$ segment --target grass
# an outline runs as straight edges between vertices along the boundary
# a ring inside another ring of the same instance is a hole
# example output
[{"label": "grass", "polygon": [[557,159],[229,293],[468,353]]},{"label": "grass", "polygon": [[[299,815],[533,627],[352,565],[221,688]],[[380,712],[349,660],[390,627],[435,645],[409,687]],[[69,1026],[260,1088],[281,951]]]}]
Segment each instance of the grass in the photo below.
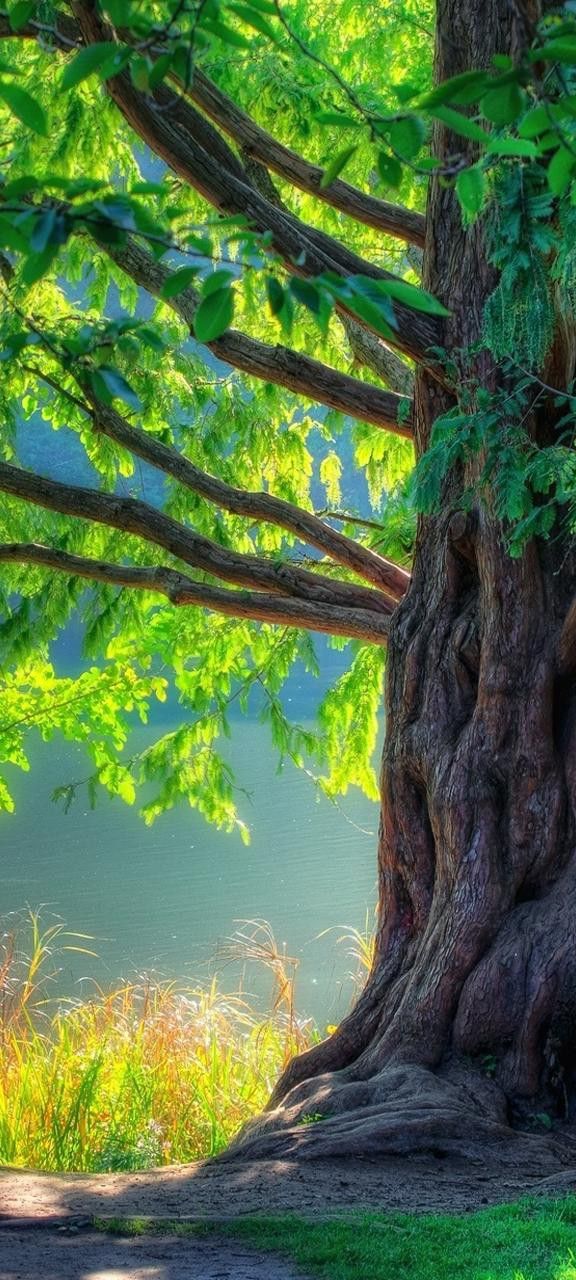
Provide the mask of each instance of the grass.
[{"label": "grass", "polygon": [[499,1207],[464,1215],[413,1215],[397,1213],[365,1213],[331,1221],[313,1222],[290,1216],[250,1219],[220,1226],[179,1223],[150,1223],[144,1219],[99,1223],[101,1229],[123,1234],[172,1233],[194,1235],[215,1231],[220,1235],[230,1235],[261,1250],[282,1253],[296,1262],[307,1274],[330,1280],[576,1280],[576,1197],[555,1201],[524,1201],[512,1206]]},{"label": "grass", "polygon": [[121,985],[109,993],[96,988],[88,1000],[50,1000],[59,950],[86,950],[86,939],[68,932],[60,922],[43,929],[37,914],[31,913],[0,934],[0,1163],[56,1171],[90,1171],[133,1170],[207,1157],[220,1151],[247,1120],[263,1108],[278,1073],[293,1053],[309,1046],[318,1035],[310,1022],[299,1021],[294,1008],[294,965],[276,947],[268,926],[259,921],[250,922],[233,943],[237,956],[243,945],[250,958],[266,964],[274,980],[270,1015],[257,1014],[242,997],[224,994],[215,982],[207,988],[149,980]]}]

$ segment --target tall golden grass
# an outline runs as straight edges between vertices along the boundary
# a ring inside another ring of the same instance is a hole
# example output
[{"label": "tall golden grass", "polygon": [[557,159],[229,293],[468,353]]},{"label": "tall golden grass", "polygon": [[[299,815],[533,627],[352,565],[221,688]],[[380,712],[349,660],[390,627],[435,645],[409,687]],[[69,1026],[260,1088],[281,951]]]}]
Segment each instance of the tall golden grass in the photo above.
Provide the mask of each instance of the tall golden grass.
[{"label": "tall golden grass", "polygon": [[294,995],[296,963],[279,950],[265,921],[251,921],[228,943],[227,958],[264,963],[275,981],[271,1012],[263,1018],[242,996],[223,994],[215,980],[206,988],[149,979],[123,984],[110,992],[96,988],[88,999],[54,1001],[49,992],[59,949],[87,950],[87,938],[68,932],[60,922],[44,928],[38,913],[31,912],[8,927],[0,939],[0,1163],[46,1170],[90,1171],[131,1170],[201,1158],[219,1153],[244,1123],[262,1108],[285,1061],[319,1038],[313,1023],[297,1018]]}]

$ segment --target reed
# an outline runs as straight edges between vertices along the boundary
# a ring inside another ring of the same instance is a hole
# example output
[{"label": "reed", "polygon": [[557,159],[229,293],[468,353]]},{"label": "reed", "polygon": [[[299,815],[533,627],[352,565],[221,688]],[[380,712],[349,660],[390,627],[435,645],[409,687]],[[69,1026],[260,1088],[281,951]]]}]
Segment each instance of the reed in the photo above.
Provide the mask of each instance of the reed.
[{"label": "reed", "polygon": [[221,1151],[241,1126],[263,1107],[277,1076],[289,1057],[312,1044],[319,1034],[310,1021],[297,1018],[294,996],[296,965],[276,946],[270,927],[263,921],[245,922],[244,928],[228,942],[228,957],[267,965],[274,984],[271,1012],[263,1017],[243,995],[226,995],[215,980],[207,988],[145,978],[107,992],[96,987],[89,999],[55,1000],[51,994],[58,972],[58,951],[70,949],[88,951],[87,938],[68,932],[60,922],[44,928],[37,912],[11,922],[0,941],[0,1163],[47,1170],[74,1171],[134,1170],[207,1157]]}]

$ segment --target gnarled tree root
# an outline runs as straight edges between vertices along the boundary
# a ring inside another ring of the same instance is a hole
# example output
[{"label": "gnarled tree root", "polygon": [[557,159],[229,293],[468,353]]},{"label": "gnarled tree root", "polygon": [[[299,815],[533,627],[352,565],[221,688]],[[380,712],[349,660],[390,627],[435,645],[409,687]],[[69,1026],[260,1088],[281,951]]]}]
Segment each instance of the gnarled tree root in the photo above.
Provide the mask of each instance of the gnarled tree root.
[{"label": "gnarled tree root", "polygon": [[226,1151],[222,1159],[291,1159],[306,1160],[342,1157],[377,1157],[422,1154],[444,1157],[461,1157],[495,1168],[515,1168],[518,1163],[541,1169],[543,1176],[576,1164],[576,1131],[530,1132],[515,1130],[509,1125],[506,1098],[498,1085],[463,1062],[455,1062],[437,1073],[419,1065],[390,1065],[369,1080],[355,1081],[347,1071],[324,1075],[296,1086],[285,1098],[283,1104],[252,1121]]}]

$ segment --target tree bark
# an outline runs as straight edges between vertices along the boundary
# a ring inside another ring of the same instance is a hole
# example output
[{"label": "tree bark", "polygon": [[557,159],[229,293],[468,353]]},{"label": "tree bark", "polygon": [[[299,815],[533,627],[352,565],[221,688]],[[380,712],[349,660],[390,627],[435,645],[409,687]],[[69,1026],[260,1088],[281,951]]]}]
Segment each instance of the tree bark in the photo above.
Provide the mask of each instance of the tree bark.
[{"label": "tree bark", "polygon": [[[576,1159],[576,744],[575,630],[576,560],[573,548],[560,532],[547,543],[531,542],[519,560],[509,557],[500,524],[487,505],[465,514],[462,493],[472,474],[466,470],[448,480],[441,514],[420,521],[411,587],[390,622],[379,856],[379,919],[373,968],[360,1000],[332,1037],[289,1064],[265,1116],[248,1128],[231,1150],[231,1155],[309,1157],[427,1151],[495,1158],[544,1170]],[[451,308],[446,344],[459,351],[478,341],[485,301],[496,281],[484,251],[481,222],[465,230],[453,192],[440,182],[430,189],[423,283]],[[437,80],[490,64],[493,53],[517,52],[530,37],[535,8],[502,0],[438,0]],[[419,452],[426,448],[434,418],[452,404],[450,392],[422,370],[416,380],[416,441]],[[501,374],[484,350],[473,369],[479,386],[497,391]],[[553,430],[552,408],[543,406],[531,427],[536,441]],[[441,159],[454,150],[454,140],[442,126],[435,142]]]}]

